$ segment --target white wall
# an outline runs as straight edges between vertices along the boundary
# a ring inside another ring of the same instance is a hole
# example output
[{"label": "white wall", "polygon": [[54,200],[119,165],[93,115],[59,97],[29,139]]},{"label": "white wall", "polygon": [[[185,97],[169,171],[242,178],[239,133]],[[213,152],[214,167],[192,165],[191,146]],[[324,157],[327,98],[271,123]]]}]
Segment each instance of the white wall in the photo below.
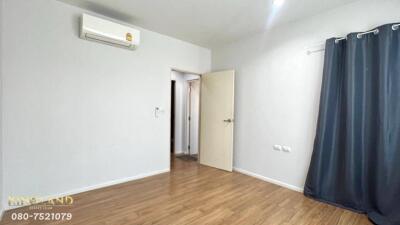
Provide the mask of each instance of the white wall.
[{"label": "white wall", "polygon": [[[171,67],[202,73],[210,70],[210,50],[139,28],[142,32],[142,42],[138,50],[131,51],[78,39],[80,9],[52,0],[5,0],[4,5],[4,25],[2,57],[3,62],[3,87],[2,104],[3,110],[2,145],[4,160],[5,195],[45,196],[74,191],[112,182],[123,181],[169,169],[170,71]],[[158,118],[154,118],[154,110],[156,106],[164,108],[166,113]]]},{"label": "white wall", "polygon": [[[322,72],[323,58],[323,53],[316,53],[309,56],[305,53],[309,47],[322,42],[326,39],[334,36],[341,37],[350,32],[365,31],[381,24],[400,21],[400,1],[362,1],[347,5],[341,7],[322,14],[286,25],[213,50],[213,70],[228,69],[236,69],[236,75],[235,122],[234,166],[244,171],[287,186],[299,190],[303,187],[312,151],[317,119]],[[271,150],[274,144],[279,144],[291,146],[293,150],[290,154]]]}]

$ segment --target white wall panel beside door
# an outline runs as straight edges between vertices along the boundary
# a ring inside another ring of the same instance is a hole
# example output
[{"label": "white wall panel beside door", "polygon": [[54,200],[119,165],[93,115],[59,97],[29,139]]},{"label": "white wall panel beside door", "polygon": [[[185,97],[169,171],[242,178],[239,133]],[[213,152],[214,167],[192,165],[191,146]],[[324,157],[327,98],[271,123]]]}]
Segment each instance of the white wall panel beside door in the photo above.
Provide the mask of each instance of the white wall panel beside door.
[{"label": "white wall panel beside door", "polygon": [[188,152],[192,155],[194,155],[198,154],[199,138],[199,129],[200,107],[199,109],[200,103],[200,79],[198,78],[194,80],[188,80],[188,90],[187,111],[188,117],[190,117],[190,120],[187,120],[187,131],[188,145],[190,146],[190,150]]}]

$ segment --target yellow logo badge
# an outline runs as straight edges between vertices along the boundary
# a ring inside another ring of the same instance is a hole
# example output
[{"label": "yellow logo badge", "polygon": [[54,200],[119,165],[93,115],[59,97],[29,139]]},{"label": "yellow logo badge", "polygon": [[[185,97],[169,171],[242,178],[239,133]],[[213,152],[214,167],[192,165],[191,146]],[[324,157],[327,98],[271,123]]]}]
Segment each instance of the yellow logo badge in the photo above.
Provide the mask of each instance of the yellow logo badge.
[{"label": "yellow logo badge", "polygon": [[131,33],[127,33],[126,36],[126,40],[132,42],[133,41],[133,37]]}]

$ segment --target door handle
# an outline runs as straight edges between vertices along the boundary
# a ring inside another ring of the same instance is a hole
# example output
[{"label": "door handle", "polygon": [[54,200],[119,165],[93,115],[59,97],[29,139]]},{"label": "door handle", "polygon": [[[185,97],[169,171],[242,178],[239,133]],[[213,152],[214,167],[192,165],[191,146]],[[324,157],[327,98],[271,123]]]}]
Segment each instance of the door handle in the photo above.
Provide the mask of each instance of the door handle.
[{"label": "door handle", "polygon": [[224,119],[226,120],[222,120],[227,123],[231,123],[235,120],[231,119]]}]

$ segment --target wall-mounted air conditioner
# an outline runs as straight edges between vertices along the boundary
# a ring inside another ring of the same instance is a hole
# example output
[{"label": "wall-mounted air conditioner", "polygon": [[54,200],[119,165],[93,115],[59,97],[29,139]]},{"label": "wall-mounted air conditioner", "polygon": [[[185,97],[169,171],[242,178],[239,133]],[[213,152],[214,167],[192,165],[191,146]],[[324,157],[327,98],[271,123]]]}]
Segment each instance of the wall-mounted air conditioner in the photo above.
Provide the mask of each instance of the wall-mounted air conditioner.
[{"label": "wall-mounted air conditioner", "polygon": [[81,20],[81,24],[80,37],[83,39],[102,43],[119,47],[121,47],[133,50],[137,48],[140,42],[140,31],[127,26],[122,25],[114,22],[92,16],[91,15],[83,14]]}]

